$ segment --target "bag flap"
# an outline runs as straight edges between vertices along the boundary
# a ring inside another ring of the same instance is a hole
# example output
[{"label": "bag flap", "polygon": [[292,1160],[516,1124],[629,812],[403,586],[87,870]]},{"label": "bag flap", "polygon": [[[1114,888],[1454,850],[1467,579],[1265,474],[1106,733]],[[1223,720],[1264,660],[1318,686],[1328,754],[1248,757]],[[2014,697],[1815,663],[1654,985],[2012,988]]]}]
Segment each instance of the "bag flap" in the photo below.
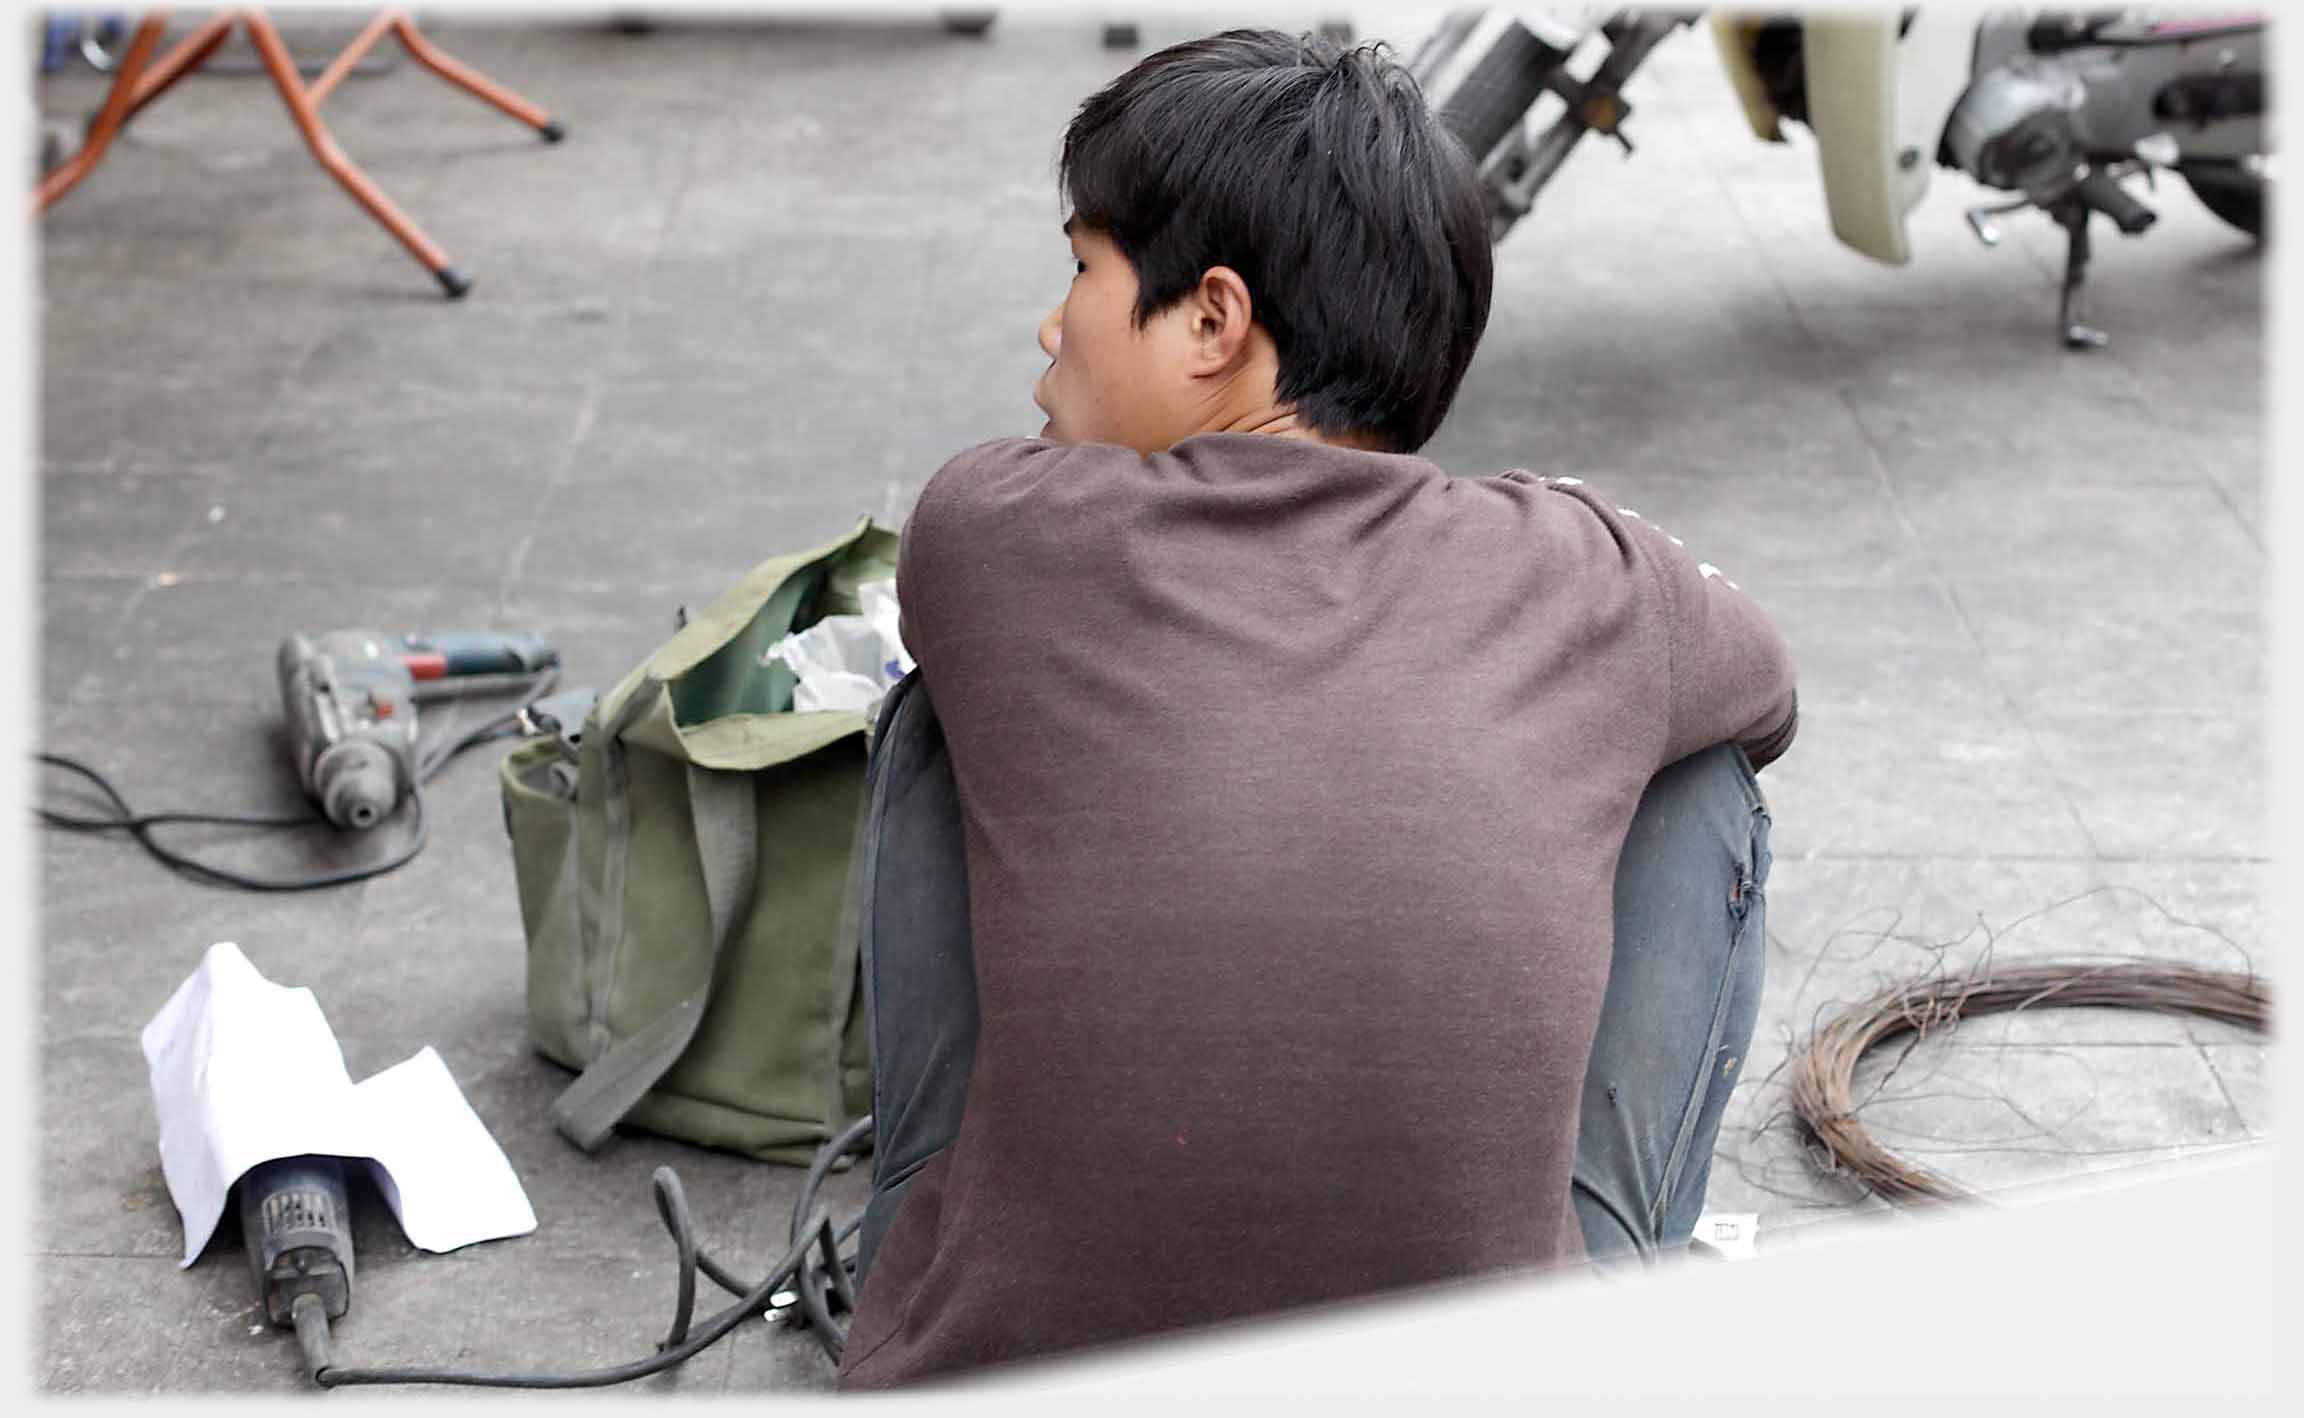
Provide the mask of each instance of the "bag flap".
[{"label": "bag flap", "polygon": [[[791,760],[871,727],[863,714],[831,711],[801,714],[782,707],[762,713],[761,697],[788,706],[794,677],[781,663],[758,667],[752,683],[712,686],[682,680],[735,646],[749,662],[782,636],[811,602],[853,611],[858,583],[893,574],[899,536],[866,518],[841,537],[815,548],[761,562],[597,700],[584,732],[606,731],[628,742],[711,768],[743,771]],[[696,701],[717,699],[743,706],[698,718]]]},{"label": "bag flap", "polygon": [[848,532],[822,546],[761,562],[690,621],[648,660],[645,672],[659,681],[672,681],[695,667],[747,628],[758,613],[789,579],[813,566],[854,549],[872,554],[872,559],[886,561],[892,573],[896,533],[875,526],[867,516]]},{"label": "bag flap", "polygon": [[683,726],[677,722],[672,695],[662,693],[621,736],[626,744],[643,747],[708,768],[736,771],[760,769],[801,757],[868,728],[866,715],[855,711],[761,714],[729,714],[699,725]]}]

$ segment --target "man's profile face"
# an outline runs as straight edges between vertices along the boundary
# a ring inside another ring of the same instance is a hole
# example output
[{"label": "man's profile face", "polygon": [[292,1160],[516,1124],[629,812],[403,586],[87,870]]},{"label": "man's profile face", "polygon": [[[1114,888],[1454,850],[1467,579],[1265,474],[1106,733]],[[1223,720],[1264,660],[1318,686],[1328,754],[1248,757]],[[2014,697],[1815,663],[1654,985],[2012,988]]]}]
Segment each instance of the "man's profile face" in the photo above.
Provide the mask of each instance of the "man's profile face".
[{"label": "man's profile face", "polygon": [[1059,443],[1099,442],[1131,447],[1146,454],[1163,450],[1193,431],[1188,397],[1190,382],[1184,371],[1186,313],[1180,305],[1155,316],[1140,330],[1132,322],[1139,286],[1133,269],[1112,238],[1071,219],[1065,225],[1076,269],[1065,298],[1039,325],[1039,344],[1053,362],[1036,383],[1033,401],[1050,417],[1040,436]]}]

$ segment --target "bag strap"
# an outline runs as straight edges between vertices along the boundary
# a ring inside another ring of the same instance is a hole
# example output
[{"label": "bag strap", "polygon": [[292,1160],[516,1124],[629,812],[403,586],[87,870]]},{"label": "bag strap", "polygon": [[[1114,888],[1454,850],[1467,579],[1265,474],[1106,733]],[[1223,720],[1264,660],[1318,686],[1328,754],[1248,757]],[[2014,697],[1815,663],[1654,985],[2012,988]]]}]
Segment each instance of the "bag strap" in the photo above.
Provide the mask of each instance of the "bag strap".
[{"label": "bag strap", "polygon": [[756,793],[750,775],[689,766],[687,776],[692,820],[710,914],[712,949],[683,982],[679,1000],[657,1018],[593,1061],[554,1103],[550,1112],[558,1129],[581,1149],[593,1152],[610,1136],[615,1126],[674,1065],[692,1041],[706,1009],[719,962],[755,890],[757,859]]}]

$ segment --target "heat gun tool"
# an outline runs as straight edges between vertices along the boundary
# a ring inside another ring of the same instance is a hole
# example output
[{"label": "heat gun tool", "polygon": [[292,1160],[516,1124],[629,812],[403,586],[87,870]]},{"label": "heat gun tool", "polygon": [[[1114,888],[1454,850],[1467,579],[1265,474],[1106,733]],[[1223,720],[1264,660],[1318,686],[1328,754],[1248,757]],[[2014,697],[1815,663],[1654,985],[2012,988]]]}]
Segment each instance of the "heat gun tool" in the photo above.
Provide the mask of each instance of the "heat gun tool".
[{"label": "heat gun tool", "polygon": [[308,1155],[273,1159],[250,1170],[237,1184],[243,1239],[267,1319],[275,1326],[295,1328],[313,1378],[329,1365],[328,1320],[343,1318],[350,1305],[354,1267],[354,1251],[343,1161],[334,1157]]},{"label": "heat gun tool", "polygon": [[558,653],[537,636],[476,633],[412,634],[396,638],[372,631],[348,630],[290,636],[279,649],[278,668],[293,753],[302,785],[330,821],[343,828],[367,829],[387,818],[418,786],[417,700],[446,697],[466,688],[499,688],[502,677],[534,674],[557,665]]}]

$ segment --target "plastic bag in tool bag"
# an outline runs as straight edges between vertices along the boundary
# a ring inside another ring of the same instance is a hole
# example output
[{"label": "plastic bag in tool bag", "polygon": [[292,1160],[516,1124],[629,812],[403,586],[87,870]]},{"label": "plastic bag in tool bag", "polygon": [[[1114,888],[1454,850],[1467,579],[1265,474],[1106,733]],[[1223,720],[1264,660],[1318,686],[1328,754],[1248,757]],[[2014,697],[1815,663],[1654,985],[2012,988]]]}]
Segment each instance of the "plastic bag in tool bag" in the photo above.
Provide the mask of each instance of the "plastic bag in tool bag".
[{"label": "plastic bag in tool bag", "polygon": [[527,1009],[532,1045],[581,1074],[552,1106],[559,1131],[591,1151],[620,1123],[777,1162],[806,1165],[817,1146],[870,1108],[869,1040],[847,886],[864,785],[868,716],[859,710],[794,711],[798,675],[772,652],[784,637],[831,616],[864,613],[858,587],[894,577],[897,535],[866,520],[832,544],[761,563],[596,702],[577,733],[546,736],[519,747],[502,763],[501,784],[527,943]]}]

